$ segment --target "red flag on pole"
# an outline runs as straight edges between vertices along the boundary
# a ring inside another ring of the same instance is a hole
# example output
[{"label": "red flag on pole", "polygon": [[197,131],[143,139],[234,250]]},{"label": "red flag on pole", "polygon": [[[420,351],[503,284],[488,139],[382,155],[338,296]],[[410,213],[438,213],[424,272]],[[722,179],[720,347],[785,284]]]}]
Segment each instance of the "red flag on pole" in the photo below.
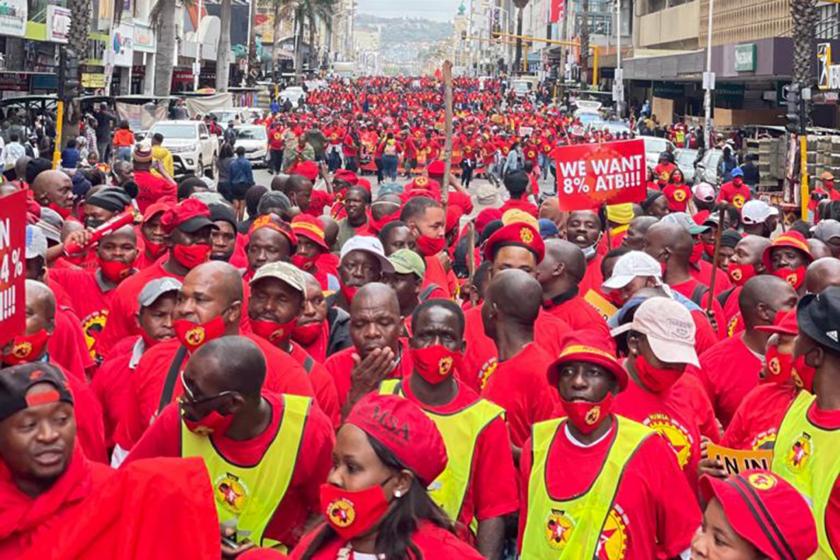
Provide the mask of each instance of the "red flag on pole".
[{"label": "red flag on pole", "polygon": [[555,23],[559,22],[564,16],[565,4],[565,0],[551,0],[550,9],[551,7],[550,16],[550,22]]}]

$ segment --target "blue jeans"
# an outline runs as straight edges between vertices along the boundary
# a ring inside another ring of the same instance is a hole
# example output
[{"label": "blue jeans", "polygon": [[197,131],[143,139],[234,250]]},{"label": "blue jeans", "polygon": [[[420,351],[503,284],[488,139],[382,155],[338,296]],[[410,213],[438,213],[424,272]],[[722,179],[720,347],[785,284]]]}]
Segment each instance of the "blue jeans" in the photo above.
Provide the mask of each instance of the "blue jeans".
[{"label": "blue jeans", "polygon": [[398,162],[398,156],[394,155],[383,155],[382,160],[383,171],[383,175],[388,178],[392,181],[396,181],[397,176]]}]

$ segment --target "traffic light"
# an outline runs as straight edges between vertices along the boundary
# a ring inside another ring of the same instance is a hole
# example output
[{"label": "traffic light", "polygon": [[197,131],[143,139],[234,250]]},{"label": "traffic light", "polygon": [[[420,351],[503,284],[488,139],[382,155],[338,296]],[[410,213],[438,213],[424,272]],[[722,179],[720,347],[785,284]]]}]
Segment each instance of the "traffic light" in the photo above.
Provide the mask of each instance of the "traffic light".
[{"label": "traffic light", "polygon": [[73,49],[63,46],[60,50],[60,56],[58,72],[58,97],[62,100],[67,100],[81,96],[80,70],[79,59],[77,54]]},{"label": "traffic light", "polygon": [[786,116],[787,120],[786,129],[790,132],[796,134],[800,133],[804,123],[802,111],[802,101],[800,93],[800,84],[794,83],[784,87],[784,93],[787,104],[787,112]]}]

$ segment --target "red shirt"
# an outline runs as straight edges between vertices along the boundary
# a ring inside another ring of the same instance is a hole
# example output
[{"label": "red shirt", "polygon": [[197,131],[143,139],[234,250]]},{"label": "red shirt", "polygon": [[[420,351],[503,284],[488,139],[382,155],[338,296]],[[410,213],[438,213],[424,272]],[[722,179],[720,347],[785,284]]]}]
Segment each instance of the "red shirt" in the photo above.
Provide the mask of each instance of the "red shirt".
[{"label": "red shirt", "polygon": [[[340,407],[344,406],[351,388],[351,376],[354,365],[353,355],[358,353],[355,347],[351,346],[331,355],[323,365],[332,376],[337,390]],[[406,378],[413,369],[413,364],[406,339],[400,338],[399,342],[400,356],[399,361],[395,367],[386,378]]]},{"label": "red shirt", "polygon": [[546,374],[548,367],[554,360],[551,354],[535,343],[528,343],[518,354],[507,360],[500,362],[487,380],[481,395],[505,409],[511,440],[515,447],[521,447],[530,436],[532,424],[553,417],[555,408],[559,402],[557,390],[549,385]]},{"label": "red shirt", "polygon": [[[176,353],[181,344],[177,339],[159,343],[144,353],[133,375],[129,377],[130,397],[119,423],[115,436],[115,442],[127,451],[134,445],[153,422],[157,413],[166,378]],[[267,368],[263,392],[276,394],[289,393],[306,396],[313,396],[313,389],[305,372],[295,360],[260,337],[249,333],[240,333],[255,343],[262,351],[266,359]],[[180,382],[176,381],[170,402],[174,402],[182,394],[183,390]],[[186,356],[179,369],[184,369],[188,360]]]},{"label": "red shirt", "polygon": [[[690,265],[689,272],[694,279],[707,286],[711,286],[711,278],[713,267],[711,263],[702,259],[695,265]],[[725,270],[719,269],[715,275],[715,298],[732,287],[731,283]]]},{"label": "red shirt", "polygon": [[748,185],[742,183],[740,187],[736,186],[733,181],[730,181],[722,184],[717,200],[717,202],[726,202],[731,204],[740,210],[743,206],[745,202],[751,200],[751,193]]},{"label": "red shirt", "polygon": [[741,336],[726,338],[699,356],[701,369],[690,368],[692,372],[701,380],[712,403],[717,417],[723,426],[727,427],[739,405],[749,392],[759,384],[762,361],[744,343]]},{"label": "red shirt", "polygon": [[594,330],[600,333],[604,338],[604,340],[611,340],[610,330],[603,318],[597,310],[579,295],[576,295],[571,298],[556,305],[550,302],[544,302],[543,307],[549,314],[565,322],[574,330]]},{"label": "red shirt", "polygon": [[[452,533],[427,521],[422,521],[417,530],[411,537],[412,544],[419,549],[425,560],[449,559],[468,560],[483,560],[483,556]],[[312,560],[334,560],[338,557],[338,553],[347,543],[341,539],[333,538],[321,546],[312,556]],[[289,556],[289,560],[300,560],[316,537],[323,531],[325,524],[321,523],[306,534]]]},{"label": "red shirt", "polygon": [[516,209],[526,212],[536,218],[538,218],[539,210],[534,204],[525,199],[515,199],[511,198],[504,203],[499,209],[503,213],[509,210]]},{"label": "red shirt", "polygon": [[704,311],[697,309],[690,311],[696,328],[695,339],[695,350],[698,356],[719,342],[717,334],[713,329],[709,320]]},{"label": "red shirt", "polygon": [[668,207],[672,212],[685,212],[689,201],[691,198],[692,194],[688,186],[684,184],[678,184],[668,183],[662,190],[662,191],[666,198]]},{"label": "red shirt", "polygon": [[307,358],[310,363],[308,374],[314,393],[317,404],[333,423],[336,429],[340,426],[340,410],[337,392],[333,378],[321,362],[317,361],[305,350],[292,340],[291,345],[292,349],[289,355],[306,370]]},{"label": "red shirt", "polygon": [[587,262],[587,268],[583,278],[578,286],[580,295],[585,296],[591,290],[603,295],[601,287],[604,281],[603,275],[601,269],[601,264],[603,259],[602,255],[597,255]]},{"label": "red shirt", "polygon": [[773,448],[778,428],[788,409],[797,395],[799,390],[791,383],[761,383],[750,391],[740,403],[727,428],[721,441],[721,445],[731,448],[752,450]]},{"label": "red shirt", "polygon": [[134,358],[134,346],[140,338],[136,336],[125,339],[133,343],[128,349],[121,352],[116,352],[117,348],[103,362],[91,382],[90,387],[101,406],[103,413],[105,442],[108,449],[114,446],[113,436],[120,418],[120,414],[128,406],[127,400],[131,397],[129,379],[136,369],[141,355]]},{"label": "red shirt", "polygon": [[[836,477],[830,495],[826,510],[825,525],[829,543],[835,556],[840,556],[840,473],[836,473]],[[840,410],[822,410],[817,407],[815,401],[807,413],[807,420],[816,426],[826,430],[832,430],[836,431],[840,430]]]},{"label": "red shirt", "polygon": [[[310,515],[319,513],[319,487],[326,479],[332,465],[331,454],[334,441],[332,424],[317,407],[312,406],[305,423],[296,463],[287,491],[275,510],[271,520],[265,530],[264,537],[276,540],[291,546],[302,536],[305,523]],[[278,395],[263,393],[272,410],[271,422],[261,434],[250,440],[238,441],[222,436],[210,435],[216,451],[228,461],[241,466],[250,467],[258,465],[279,431],[282,417],[283,404]],[[181,420],[177,404],[168,405],[126,458],[123,467],[138,459],[157,457],[181,457]]]},{"label": "red shirt", "polygon": [[[470,478],[460,514],[457,521],[467,527],[473,518],[482,521],[514,513],[519,507],[515,470],[509,436],[503,418],[497,417],[486,426],[477,438],[471,464]],[[421,402],[412,392],[410,386],[410,376],[400,384],[405,397],[429,412],[440,415],[454,415],[473,405],[480,397],[471,389],[457,379],[457,393],[453,400],[442,406],[432,406]]]},{"label": "red shirt", "polygon": [[155,175],[148,171],[142,171],[134,170],[134,180],[138,187],[138,194],[136,197],[136,202],[141,213],[145,212],[146,208],[150,205],[156,202],[171,201],[173,204],[177,202],[177,185],[168,181],[161,177]]},{"label": "red shirt", "polygon": [[723,308],[727,323],[728,323],[736,316],[740,314],[739,299],[743,286],[734,287],[727,298]]},{"label": "red shirt", "polygon": [[270,130],[268,134],[269,140],[268,142],[270,150],[278,150],[282,151],[285,146],[285,142],[283,138],[283,133],[280,127],[275,127]]},{"label": "red shirt", "polygon": [[87,381],[87,371],[94,368],[95,364],[87,350],[84,336],[82,332],[79,319],[71,309],[58,306],[55,312],[55,329],[49,338],[47,346],[47,350],[50,357],[50,361],[63,367],[68,374],[80,381]]},{"label": "red shirt", "polygon": [[[712,295],[707,286],[702,284],[692,277],[688,280],[678,284],[670,284],[670,287],[687,298],[691,299],[696,288],[701,285],[707,288],[700,299],[700,302],[695,302],[705,310]],[[715,297],[712,300],[712,308],[717,324],[717,329],[714,328],[718,341],[726,336],[726,323],[722,307]]]},{"label": "red shirt", "polygon": [[434,298],[451,299],[454,294],[452,282],[455,278],[454,274],[451,270],[447,272],[437,255],[433,255],[424,258],[426,268],[424,277],[420,292],[422,293],[430,284],[435,284],[437,287],[431,294],[429,299]]},{"label": "red shirt", "polygon": [[[700,509],[666,442],[660,437],[648,437],[636,450],[623,469],[613,504],[613,513],[624,522],[619,537],[609,530],[602,533],[596,558],[612,558],[602,547],[605,542],[609,548],[611,540],[620,546],[621,536],[626,546],[623,555],[617,556],[626,560],[645,560],[677,557],[688,548],[692,537],[701,521]],[[599,442],[590,447],[582,447],[571,439],[561,425],[549,449],[546,464],[546,487],[550,496],[556,499],[579,494],[587,489],[600,471],[617,433],[614,428]],[[523,448],[520,463],[520,485],[519,548],[527,521],[528,505],[528,484],[533,463],[532,444],[530,437]]]}]

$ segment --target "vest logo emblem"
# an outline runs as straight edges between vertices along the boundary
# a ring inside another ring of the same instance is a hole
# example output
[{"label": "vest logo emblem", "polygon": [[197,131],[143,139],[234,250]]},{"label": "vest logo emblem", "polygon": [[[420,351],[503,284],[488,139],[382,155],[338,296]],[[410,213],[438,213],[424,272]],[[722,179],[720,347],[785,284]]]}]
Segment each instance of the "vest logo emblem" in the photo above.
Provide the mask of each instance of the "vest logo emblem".
[{"label": "vest logo emblem", "polygon": [[344,528],[350,526],[355,520],[355,509],[353,503],[349,500],[345,498],[341,498],[331,502],[327,507],[326,513],[331,523],[338,527]]},{"label": "vest logo emblem", "polygon": [[234,514],[239,514],[243,511],[248,500],[248,490],[242,481],[235,475],[231,473],[226,473],[215,481],[214,485],[216,501],[226,510]]},{"label": "vest logo emblem", "polygon": [[575,524],[572,518],[562,510],[552,509],[547,520],[545,530],[545,536],[550,547],[557,550],[561,550],[569,543]]},{"label": "vest logo emblem", "polygon": [[609,513],[600,536],[595,556],[597,560],[624,560],[626,557],[626,552],[629,538],[627,529],[628,521],[620,506],[616,505]]},{"label": "vest logo emblem", "polygon": [[803,432],[796,440],[787,454],[786,458],[786,462],[789,468],[796,472],[802,471],[808,462],[813,451],[811,438],[810,434]]},{"label": "vest logo emblem", "polygon": [[644,420],[643,424],[656,431],[666,439],[676,454],[679,464],[683,470],[688,463],[691,457],[692,449],[692,443],[691,438],[687,430],[672,418],[666,414],[658,413],[653,413]]},{"label": "vest logo emblem", "polygon": [[520,229],[520,238],[523,243],[529,244],[533,241],[534,237],[532,231],[529,229],[524,227]]},{"label": "vest logo emblem", "polygon": [[450,372],[453,365],[453,358],[448,356],[443,358],[439,362],[439,375],[442,377],[447,376]]},{"label": "vest logo emblem", "polygon": [[752,473],[746,478],[750,485],[759,490],[769,490],[775,487],[777,483],[776,478],[771,475],[763,473]]}]

